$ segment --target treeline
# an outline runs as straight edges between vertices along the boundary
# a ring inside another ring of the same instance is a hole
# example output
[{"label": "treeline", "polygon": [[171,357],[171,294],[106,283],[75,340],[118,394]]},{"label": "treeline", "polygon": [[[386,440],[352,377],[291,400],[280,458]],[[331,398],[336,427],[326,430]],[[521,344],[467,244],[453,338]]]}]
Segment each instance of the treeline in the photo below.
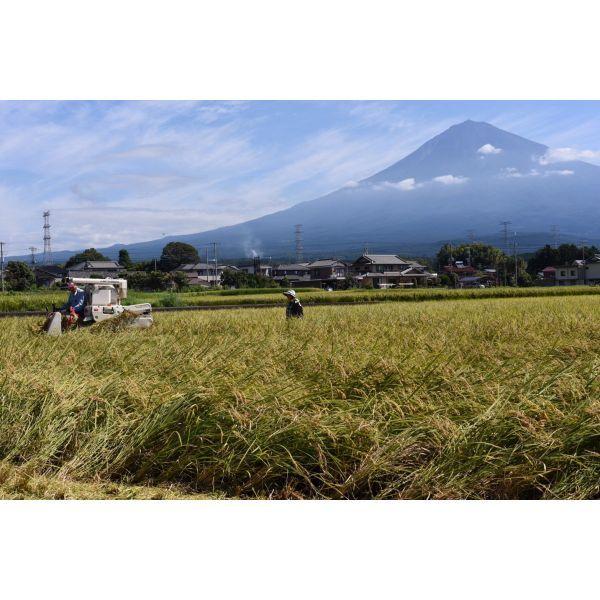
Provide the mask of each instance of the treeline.
[{"label": "treeline", "polygon": [[[442,246],[435,257],[435,265],[441,274],[439,282],[442,286],[456,287],[458,278],[457,273],[442,273],[445,266],[461,261],[479,271],[490,268],[495,269],[500,284],[525,286],[534,284],[540,272],[546,267],[568,265],[579,259],[589,259],[600,252],[596,246],[579,247],[574,244],[562,244],[556,248],[546,245],[527,257],[507,254],[497,247],[481,243]],[[159,259],[133,262],[127,249],[120,249],[117,261],[126,272],[129,285],[132,289],[143,291],[185,290],[189,283],[184,273],[172,272],[183,264],[192,264],[201,262],[197,249],[189,244],[181,242],[169,242],[163,249]],[[280,283],[262,275],[227,269],[221,275],[221,283],[224,287],[245,288],[263,288],[288,287],[292,284],[284,278]],[[29,264],[19,261],[9,261],[4,268],[4,289],[10,291],[27,291],[35,288],[36,279],[34,270]],[[107,261],[111,260],[93,247],[70,257],[63,266],[68,269],[79,263],[87,261]],[[347,289],[356,285],[351,277],[347,277],[341,288]]]},{"label": "treeline", "polygon": [[[446,244],[441,247],[436,256],[436,260],[439,271],[452,262],[461,261],[466,265],[470,265],[479,271],[489,268],[496,269],[499,282],[511,285],[515,284],[514,278],[516,271],[518,279],[516,283],[520,286],[532,285],[538,279],[538,275],[545,267],[569,265],[578,259],[589,259],[600,253],[599,249],[595,246],[577,246],[573,244],[563,244],[555,248],[549,245],[542,247],[526,258],[520,254],[516,256],[507,254],[497,247],[480,243],[455,245]],[[442,285],[453,285],[452,276],[449,274],[440,276]]]}]

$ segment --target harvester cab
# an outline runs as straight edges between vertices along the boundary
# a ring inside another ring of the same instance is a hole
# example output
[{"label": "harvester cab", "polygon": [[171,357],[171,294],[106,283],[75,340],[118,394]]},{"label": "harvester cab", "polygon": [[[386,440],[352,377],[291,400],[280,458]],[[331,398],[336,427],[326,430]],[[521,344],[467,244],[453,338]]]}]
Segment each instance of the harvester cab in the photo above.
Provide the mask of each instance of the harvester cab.
[{"label": "harvester cab", "polygon": [[[84,288],[86,300],[81,325],[85,326],[115,318],[120,316],[127,317],[127,325],[136,328],[147,328],[153,324],[152,309],[151,304],[147,303],[124,306],[121,302],[127,298],[127,280],[108,278],[101,279],[91,278],[69,278],[64,280],[64,284],[70,282]],[[43,330],[49,335],[60,335],[69,325],[59,311],[54,310],[49,314]]]}]

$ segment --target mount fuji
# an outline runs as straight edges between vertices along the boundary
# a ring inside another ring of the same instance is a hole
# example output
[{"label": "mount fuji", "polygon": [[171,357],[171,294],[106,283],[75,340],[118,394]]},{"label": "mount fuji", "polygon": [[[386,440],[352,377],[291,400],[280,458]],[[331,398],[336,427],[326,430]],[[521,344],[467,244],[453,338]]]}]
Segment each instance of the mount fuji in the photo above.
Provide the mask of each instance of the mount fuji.
[{"label": "mount fuji", "polygon": [[518,235],[519,247],[523,251],[552,241],[551,228],[559,226],[562,241],[585,240],[596,243],[600,238],[600,167],[580,161],[555,162],[548,147],[503,130],[487,123],[468,120],[447,129],[398,162],[363,180],[351,183],[325,196],[249,221],[196,234],[175,236],[143,243],[113,246],[102,251],[113,257],[123,246],[136,256],[158,256],[166,241],[183,241],[201,247],[210,242],[218,242],[222,258],[249,256],[257,252],[263,256],[288,257],[294,254],[294,226],[302,223],[306,256],[354,256],[367,244],[372,251],[424,255],[433,254],[440,243],[448,241],[465,241],[468,230],[474,230],[477,239],[500,244],[500,221],[510,221]]}]

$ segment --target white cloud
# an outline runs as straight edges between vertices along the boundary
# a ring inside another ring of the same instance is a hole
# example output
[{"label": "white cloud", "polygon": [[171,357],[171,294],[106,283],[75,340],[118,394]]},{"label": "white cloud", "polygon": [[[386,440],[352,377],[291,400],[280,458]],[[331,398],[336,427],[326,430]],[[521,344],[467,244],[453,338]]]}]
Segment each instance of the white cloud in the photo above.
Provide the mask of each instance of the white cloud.
[{"label": "white cloud", "polygon": [[495,147],[491,144],[487,143],[480,147],[477,151],[479,154],[488,155],[495,154],[499,154],[503,151],[501,150],[503,149]]},{"label": "white cloud", "polygon": [[550,175],[569,176],[574,175],[574,171],[572,170],[549,170],[545,172],[545,175]]},{"label": "white cloud", "polygon": [[513,178],[536,177],[540,176],[544,177],[553,176],[569,176],[574,175],[574,170],[547,170],[541,172],[536,169],[532,169],[527,172],[521,172],[517,169],[513,167],[508,167],[502,170],[501,176],[506,177]]},{"label": "white cloud", "polygon": [[417,184],[415,178],[407,178],[397,182],[384,181],[373,186],[375,190],[379,190],[392,189],[404,191],[410,191],[415,189],[421,186],[421,184]]},{"label": "white cloud", "polygon": [[600,151],[586,150],[580,150],[568,147],[561,148],[549,149],[543,156],[538,158],[538,162],[542,165],[580,160],[593,162],[596,161],[600,161]]},{"label": "white cloud", "polygon": [[[116,242],[132,243],[174,234],[193,233],[242,222],[321,196],[344,185],[349,188],[360,186],[359,181],[399,159],[432,134],[422,123],[411,125],[395,120],[404,133],[391,141],[388,131],[348,119],[345,103],[337,108],[346,120],[331,128],[313,127],[282,140],[273,140],[268,125],[278,114],[270,115],[256,103],[143,102],[87,103],[0,103],[0,164],[11,174],[1,194],[0,239],[11,241],[10,254],[25,254],[28,245],[41,246],[41,210],[52,210],[53,249],[58,250],[107,245]],[[409,190],[417,186],[414,181],[392,183],[395,189]],[[444,127],[438,122],[426,124],[434,130]],[[18,206],[14,213],[4,208],[8,204]]]},{"label": "white cloud", "polygon": [[438,176],[433,178],[433,181],[447,185],[453,185],[465,183],[469,178],[461,176],[456,176],[449,174],[447,175]]},{"label": "white cloud", "polygon": [[504,169],[503,168],[502,174],[506,177],[520,177],[523,175],[514,167],[508,167]]}]

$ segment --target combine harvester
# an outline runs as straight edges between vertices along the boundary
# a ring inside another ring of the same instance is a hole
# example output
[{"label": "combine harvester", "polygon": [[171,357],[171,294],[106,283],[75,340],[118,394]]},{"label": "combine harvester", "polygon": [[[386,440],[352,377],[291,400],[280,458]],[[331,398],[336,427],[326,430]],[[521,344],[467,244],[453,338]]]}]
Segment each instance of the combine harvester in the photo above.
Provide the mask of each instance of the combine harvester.
[{"label": "combine harvester", "polygon": [[[126,323],[128,327],[139,328],[148,328],[153,324],[152,307],[150,303],[123,306],[121,302],[127,298],[127,280],[108,278],[101,279],[87,278],[70,278],[64,280],[64,283],[72,282],[76,285],[84,286],[86,297],[83,321],[77,325],[86,326],[116,318],[127,319]],[[54,307],[52,311],[48,316],[43,328],[46,335],[57,336],[70,328],[74,325],[69,315],[64,315]]]}]

